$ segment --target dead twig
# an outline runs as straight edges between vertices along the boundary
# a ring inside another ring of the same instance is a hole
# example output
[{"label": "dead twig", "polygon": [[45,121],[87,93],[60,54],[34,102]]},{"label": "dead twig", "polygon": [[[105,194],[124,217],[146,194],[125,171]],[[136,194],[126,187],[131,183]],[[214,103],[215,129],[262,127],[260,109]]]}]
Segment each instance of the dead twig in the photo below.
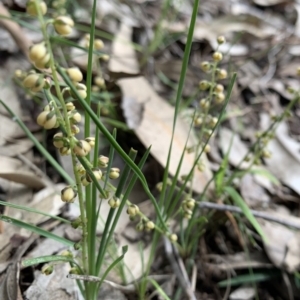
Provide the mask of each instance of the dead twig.
[{"label": "dead twig", "polygon": [[192,290],[192,286],[189,279],[183,263],[178,253],[176,248],[172,246],[171,242],[165,236],[164,239],[164,244],[166,253],[171,265],[173,270],[175,274],[178,279],[180,285],[183,289],[190,300],[195,300],[197,299]]}]

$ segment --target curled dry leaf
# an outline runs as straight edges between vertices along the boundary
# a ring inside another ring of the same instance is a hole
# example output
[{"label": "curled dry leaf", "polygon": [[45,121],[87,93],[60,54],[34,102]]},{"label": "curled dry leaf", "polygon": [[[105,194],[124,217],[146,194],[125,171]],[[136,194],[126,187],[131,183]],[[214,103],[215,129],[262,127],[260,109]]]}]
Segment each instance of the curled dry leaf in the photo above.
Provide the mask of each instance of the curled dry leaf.
[{"label": "curled dry leaf", "polygon": [[[151,146],[151,153],[162,166],[166,164],[171,137],[174,113],[174,108],[157,94],[149,83],[143,76],[132,78],[127,78],[118,80],[118,84],[122,90],[123,100],[123,107],[125,112],[125,116],[132,118],[132,116],[136,119],[136,111],[132,109],[132,103],[136,102],[136,105],[140,107],[143,114],[139,122],[130,122],[137,126],[133,129],[146,148]],[[138,66],[134,51],[129,44],[121,43],[120,40],[129,42],[131,38],[132,30],[123,23],[113,43],[113,54],[109,66],[110,71],[115,72],[138,73]],[[176,123],[175,135],[173,143],[171,158],[169,171],[171,175],[175,175],[179,161],[187,139],[189,131],[189,124],[185,123],[179,116]],[[207,159],[203,156],[203,160],[207,167],[205,172],[202,173],[196,169],[195,171],[193,188],[196,192],[200,193],[208,181],[211,177],[211,172],[209,168]],[[180,176],[188,174],[193,166],[195,153],[185,153],[181,169]],[[192,146],[196,144],[196,139],[192,133],[189,139],[188,146]],[[126,55],[124,64],[122,60],[125,51]],[[125,101],[131,100],[129,104]]]},{"label": "curled dry leaf", "polygon": [[[275,138],[271,140],[268,144],[267,148],[272,154],[272,156],[266,160],[266,164],[269,171],[277,178],[283,182],[289,187],[299,194],[300,194],[300,144],[291,138],[288,134],[288,128],[286,123],[281,123],[276,130],[276,134]],[[270,117],[266,114],[261,114],[261,120],[262,128],[265,129],[269,126],[270,122]]]},{"label": "curled dry leaf", "polygon": [[1,165],[0,174],[0,178],[1,178],[18,183],[20,183],[32,188],[39,189],[40,189],[46,186],[46,182],[41,178],[36,176],[35,174],[25,170],[19,170],[22,166],[22,164],[19,160],[3,156],[0,156]]},{"label": "curled dry leaf", "polygon": [[290,229],[280,224],[278,224],[264,220],[258,219],[259,222],[263,230],[268,238],[268,242],[264,242],[264,247],[267,254],[269,258],[275,266],[279,268],[283,268],[289,272],[292,273],[298,270],[300,266],[300,259],[299,255],[300,251],[300,236],[299,232]]},{"label": "curled dry leaf", "polygon": [[[217,42],[216,40],[219,35],[223,35],[227,33],[244,31],[260,39],[264,39],[274,35],[278,32],[276,29],[258,17],[248,14],[243,14],[239,15],[229,15],[211,20],[207,22],[200,20],[197,21],[194,33],[194,39],[201,40],[206,39],[215,49],[217,46]],[[188,19],[186,23],[182,22],[172,23],[172,24],[164,22],[162,26],[171,32],[186,32],[189,25]]]}]

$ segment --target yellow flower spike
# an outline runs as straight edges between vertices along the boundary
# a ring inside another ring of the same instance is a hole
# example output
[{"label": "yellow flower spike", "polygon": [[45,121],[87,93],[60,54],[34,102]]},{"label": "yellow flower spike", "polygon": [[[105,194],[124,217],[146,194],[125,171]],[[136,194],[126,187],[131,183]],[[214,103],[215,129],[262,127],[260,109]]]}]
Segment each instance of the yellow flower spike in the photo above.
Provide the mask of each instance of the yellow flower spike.
[{"label": "yellow flower spike", "polygon": [[84,141],[86,140],[81,140],[79,141],[78,141],[76,145],[75,145],[73,149],[74,153],[78,156],[82,156],[81,157],[85,156],[91,151],[91,147],[88,142]]},{"label": "yellow flower spike", "polygon": [[[36,16],[38,15],[38,11],[36,7],[35,0],[29,0],[26,5],[26,12],[32,16]],[[45,15],[47,11],[47,6],[45,2],[43,1],[38,0],[36,2],[39,7],[40,12],[41,10],[42,15]]]},{"label": "yellow flower spike", "polygon": [[63,189],[62,188],[61,195],[61,200],[64,202],[69,203],[73,203],[77,195],[77,192],[70,186],[68,186]]},{"label": "yellow flower spike", "polygon": [[74,67],[72,68],[68,68],[66,71],[68,75],[73,82],[79,82],[83,80],[83,75],[81,71],[80,72],[79,68]]},{"label": "yellow flower spike", "polygon": [[55,19],[53,23],[55,31],[60,35],[65,36],[70,34],[71,33],[74,26],[74,22],[70,17],[66,16],[60,16],[56,18]]}]

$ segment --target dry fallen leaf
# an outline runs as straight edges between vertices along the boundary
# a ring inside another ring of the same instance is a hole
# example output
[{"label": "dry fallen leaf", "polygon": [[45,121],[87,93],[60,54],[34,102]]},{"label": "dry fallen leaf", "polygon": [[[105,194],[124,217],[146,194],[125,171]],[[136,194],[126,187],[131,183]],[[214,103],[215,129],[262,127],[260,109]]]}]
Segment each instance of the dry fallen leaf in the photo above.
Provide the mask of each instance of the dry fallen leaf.
[{"label": "dry fallen leaf", "polygon": [[268,242],[264,242],[264,247],[267,254],[269,258],[275,266],[279,268],[283,268],[289,272],[292,273],[299,270],[300,264],[300,236],[299,232],[290,229],[280,224],[275,223],[264,220],[258,219],[259,222],[263,230],[268,238]]},{"label": "dry fallen leaf", "polygon": [[16,159],[3,156],[0,156],[1,165],[0,174],[0,178],[1,178],[18,183],[20,183],[32,188],[39,189],[40,189],[46,186],[46,183],[44,179],[37,176],[33,173],[26,170],[19,170],[22,166],[22,162]]},{"label": "dry fallen leaf", "polygon": [[[174,108],[157,94],[149,83],[143,76],[121,79],[117,81],[122,91],[123,99],[123,107],[126,117],[132,114],[132,103],[136,103],[139,108],[138,110],[143,111],[143,115],[140,122],[132,121],[128,121],[138,125],[134,130],[136,134],[147,149],[151,145],[151,153],[160,164],[164,166],[167,160],[168,152],[171,139],[174,112]],[[124,24],[122,24],[120,30],[115,39],[112,50],[113,54],[109,66],[110,71],[114,72],[137,73],[139,72],[136,58],[133,50],[129,43],[125,44],[119,41],[130,41],[132,30]],[[175,135],[173,143],[169,173],[174,176],[176,172],[178,164],[188,136],[189,128],[189,124],[185,123],[179,116],[176,125]],[[209,168],[208,161],[202,156],[207,167],[205,172],[202,173],[196,169],[195,172],[193,186],[194,191],[200,193],[208,181],[211,177],[211,172]],[[189,173],[193,165],[195,153],[185,153],[180,173],[180,175],[185,175]],[[196,144],[196,138],[191,134],[188,145],[189,146]],[[124,64],[122,60],[125,51],[126,55]],[[136,119],[135,110],[132,115]]]},{"label": "dry fallen leaf", "polygon": [[[288,129],[286,123],[281,123],[277,129],[275,138],[271,140],[268,144],[267,149],[272,153],[271,157],[266,160],[266,164],[268,169],[276,178],[280,180],[299,194],[300,194],[300,154],[299,150],[300,148],[300,144],[291,138],[288,134]],[[266,114],[261,115],[262,130],[268,127],[270,123],[270,117]]]},{"label": "dry fallen leaf", "polygon": [[[242,14],[238,15],[227,15],[222,17],[216,18],[207,22],[200,20],[197,21],[194,33],[194,39],[201,40],[206,39],[211,44],[213,48],[217,48],[217,36],[225,34],[231,32],[239,32],[244,31],[258,38],[263,39],[270,37],[278,33],[276,28],[265,22],[264,20],[252,15],[248,14]],[[181,22],[173,23],[171,24],[166,22],[162,25],[171,32],[186,32],[189,24],[187,19],[187,23]]]},{"label": "dry fallen leaf", "polygon": [[83,300],[83,297],[80,292],[75,280],[68,279],[67,276],[69,272],[70,266],[67,264],[56,264],[53,273],[47,276],[46,276],[39,271],[35,271],[35,279],[31,286],[26,290],[25,295],[28,299],[33,300],[47,299],[48,300],[58,300],[56,299],[65,300],[75,300],[73,299]]}]

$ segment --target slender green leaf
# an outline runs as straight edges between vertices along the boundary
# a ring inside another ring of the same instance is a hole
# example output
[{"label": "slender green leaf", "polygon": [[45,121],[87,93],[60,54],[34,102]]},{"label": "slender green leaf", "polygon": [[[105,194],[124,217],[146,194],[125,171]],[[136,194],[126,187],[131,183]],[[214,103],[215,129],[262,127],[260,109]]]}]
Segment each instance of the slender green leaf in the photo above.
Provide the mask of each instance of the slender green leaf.
[{"label": "slender green leaf", "polygon": [[267,242],[268,239],[267,238],[261,227],[254,216],[253,215],[251,211],[245,202],[239,194],[234,188],[228,186],[223,189],[230,195],[230,196],[237,206],[239,206],[243,212],[245,216],[256,230],[258,232],[265,242]]},{"label": "slender green leaf", "polygon": [[163,299],[167,300],[171,300],[160,286],[154,279],[150,278],[147,280],[152,283],[152,284],[156,289],[160,295],[161,295]]},{"label": "slender green leaf", "polygon": [[71,241],[56,235],[43,229],[38,227],[34,225],[29,224],[25,222],[18,220],[8,216],[2,215],[0,215],[0,220],[1,220],[7,223],[12,224],[21,228],[23,228],[35,233],[39,235],[59,242],[65,245],[72,247],[74,244],[75,243]]},{"label": "slender green leaf", "polygon": [[218,286],[221,287],[234,286],[243,284],[247,284],[257,282],[261,282],[270,280],[281,276],[281,272],[279,270],[275,269],[274,270],[257,273],[242,275],[240,275],[230,279],[227,279],[218,283]]}]

